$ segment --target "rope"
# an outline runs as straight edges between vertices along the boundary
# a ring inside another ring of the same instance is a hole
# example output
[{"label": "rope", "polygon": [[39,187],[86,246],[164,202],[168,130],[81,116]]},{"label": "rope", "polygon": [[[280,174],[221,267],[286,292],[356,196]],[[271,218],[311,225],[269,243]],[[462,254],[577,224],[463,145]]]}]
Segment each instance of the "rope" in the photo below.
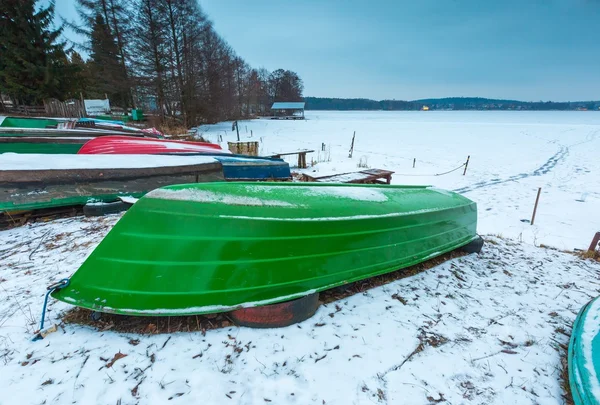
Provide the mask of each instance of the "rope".
[{"label": "rope", "polygon": [[63,288],[68,286],[70,282],[68,278],[65,278],[56,283],[53,284],[47,287],[47,292],[44,299],[39,331],[41,331],[32,340],[35,341],[43,339],[41,332],[44,328],[45,312],[46,312],[48,299],[51,293],[55,291]]},{"label": "rope", "polygon": [[422,176],[425,177],[430,176],[428,177],[436,176],[440,176],[448,174],[465,167],[466,163],[464,163],[459,166],[453,169],[446,172],[434,174],[403,174],[395,173],[395,175],[406,176],[411,176],[418,177]]}]

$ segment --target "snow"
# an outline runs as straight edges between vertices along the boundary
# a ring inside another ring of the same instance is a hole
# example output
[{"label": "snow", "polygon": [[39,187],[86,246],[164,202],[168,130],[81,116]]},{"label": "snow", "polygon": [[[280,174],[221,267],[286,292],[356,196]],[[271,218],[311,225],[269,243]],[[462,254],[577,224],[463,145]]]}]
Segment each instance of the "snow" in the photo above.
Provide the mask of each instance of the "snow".
[{"label": "snow", "polygon": [[212,191],[191,188],[178,190],[168,189],[156,189],[145,195],[148,198],[187,201],[191,201],[203,203],[222,203],[228,205],[255,206],[297,207],[297,205],[285,201],[264,199],[256,197],[234,195],[230,194],[213,192]]},{"label": "snow", "polygon": [[[359,201],[384,202],[388,200],[383,188],[379,188],[369,187],[369,188],[350,186],[346,187],[332,186],[321,186],[317,187],[296,185],[289,189],[295,193],[302,194],[303,197],[318,197],[341,198]],[[268,184],[261,184],[260,186],[250,185],[245,186],[245,190],[252,195],[254,193],[267,194],[277,190],[281,190],[281,186],[272,186]],[[394,190],[395,194],[401,192],[400,190]]]},{"label": "snow", "polygon": [[[443,397],[447,403],[526,404],[562,404],[560,349],[569,339],[560,330],[569,329],[579,308],[599,292],[600,263],[582,260],[570,254],[489,236],[482,253],[454,259],[421,273],[320,307],[313,318],[291,327],[276,329],[225,328],[198,333],[144,335],[98,330],[67,323],[41,341],[31,342],[32,332],[37,328],[45,287],[73,273],[119,218],[120,214],[102,217],[64,219],[0,231],[0,389],[10,393],[10,401],[21,404],[64,403],[161,404],[167,402],[192,405],[202,398],[202,404],[249,404],[270,402],[280,404],[428,404]],[[46,325],[51,326],[70,305],[50,299]],[[118,352],[126,355],[107,368],[108,363]]]},{"label": "snow", "polygon": [[355,180],[362,179],[366,176],[365,175],[357,172],[358,173],[348,173],[336,175],[335,177],[327,178],[318,181],[325,183],[330,182],[350,182]]},{"label": "snow", "polygon": [[[225,328],[201,332],[143,335],[65,324],[41,341],[32,342],[47,286],[73,273],[123,214],[62,219],[0,231],[0,390],[9,394],[1,398],[21,405],[47,403],[196,404],[201,399],[202,404],[434,404],[563,404],[560,372],[568,333],[579,309],[600,293],[600,264],[556,249],[535,247],[541,243],[562,249],[585,248],[598,229],[600,114],[585,112],[307,112],[307,121],[253,120],[241,124],[255,135],[242,141],[260,140],[261,149],[282,152],[304,148],[314,149],[314,165],[302,171],[319,176],[363,170],[365,162],[372,167],[396,171],[392,184],[433,184],[441,194],[456,189],[479,204],[479,232],[487,236],[483,253],[456,258],[410,277],[321,306],[314,317],[300,324],[278,329]],[[234,141],[230,122],[200,128],[204,139]],[[247,197],[200,194],[198,199],[258,204],[249,185]],[[45,325],[57,323],[70,304],[50,299]],[[61,159],[44,155],[19,164],[24,168],[66,165]],[[538,187],[543,189],[534,226],[521,221],[530,217]],[[471,155],[466,177],[460,170],[441,176],[432,176],[460,166]],[[357,132],[353,159],[347,157],[353,130]],[[0,155],[0,167],[5,170],[11,155]],[[585,329],[586,339],[596,332],[597,325]],[[109,361],[118,353],[126,355],[111,365]]]},{"label": "snow", "polygon": [[4,153],[0,155],[0,168],[3,170],[55,170],[78,169],[115,169],[138,168],[194,165],[198,164],[215,163],[215,159],[211,157],[201,156],[174,156],[152,155],[75,155],[45,154],[28,154]]},{"label": "snow", "polygon": [[600,400],[600,382],[593,363],[593,341],[600,331],[600,300],[597,299],[593,301],[588,309],[586,317],[583,324],[581,339],[582,350],[584,358],[583,359],[584,366],[589,374],[590,389],[593,396],[596,400]]},{"label": "snow", "polygon": [[334,187],[299,187],[299,190],[304,191],[306,195],[327,196],[325,197],[341,198],[360,201],[383,202],[389,200],[382,190],[374,188],[348,187]]},{"label": "snow", "polygon": [[[429,209],[424,209],[384,214],[365,214],[349,216],[316,217],[294,217],[290,218],[284,217],[257,217],[247,216],[225,215],[220,215],[221,218],[238,219],[256,220],[279,221],[332,221],[353,220],[368,219],[387,218],[414,215],[439,211],[446,209],[444,208],[431,208]],[[460,208],[463,206],[456,206],[455,208]],[[469,204],[464,205],[468,206]]]},{"label": "snow", "polygon": [[130,196],[120,196],[119,199],[123,202],[129,204],[133,204],[138,201],[138,198],[137,198]]},{"label": "snow", "polygon": [[[305,121],[255,120],[240,122],[242,141],[260,141],[260,151],[280,153],[301,149],[316,150],[307,156],[307,163],[317,163],[305,170],[293,169],[314,176],[324,176],[365,170],[364,163],[369,167],[395,171],[391,184],[413,184],[432,185],[444,190],[457,191],[478,203],[479,212],[479,232],[487,234],[497,234],[535,244],[543,244],[567,250],[587,248],[592,237],[600,228],[598,209],[600,205],[600,158],[600,113],[589,111],[513,111],[341,112],[307,111]],[[231,131],[231,122],[199,127],[198,134],[215,143],[222,136],[223,143],[236,140],[236,133]],[[531,218],[538,187],[542,190],[534,226],[527,223]],[[433,176],[456,168],[463,164],[470,154],[470,161],[465,177],[462,168],[446,175]],[[347,158],[354,130],[356,134],[353,158]],[[297,156],[283,157],[294,167],[297,163]]]}]

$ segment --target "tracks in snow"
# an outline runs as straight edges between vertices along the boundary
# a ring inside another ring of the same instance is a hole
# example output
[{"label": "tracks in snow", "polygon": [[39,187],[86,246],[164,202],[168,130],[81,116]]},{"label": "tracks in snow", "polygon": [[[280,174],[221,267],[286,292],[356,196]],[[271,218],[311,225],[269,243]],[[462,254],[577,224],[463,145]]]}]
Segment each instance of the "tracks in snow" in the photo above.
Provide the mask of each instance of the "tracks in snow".
[{"label": "tracks in snow", "polygon": [[459,193],[467,193],[479,189],[509,182],[517,181],[525,178],[544,175],[550,172],[559,163],[565,159],[569,152],[569,148],[565,146],[561,146],[560,149],[541,166],[532,172],[528,173],[522,173],[503,179],[494,178],[494,179],[479,182],[472,185],[452,190],[453,191]]},{"label": "tracks in snow", "polygon": [[496,178],[489,180],[476,183],[472,185],[452,190],[452,191],[460,193],[467,193],[478,189],[514,181],[517,181],[525,178],[544,175],[553,170],[557,164],[563,161],[569,155],[570,148],[595,141],[600,133],[600,130],[592,130],[583,141],[566,146],[560,146],[560,149],[541,166],[532,172],[530,173],[522,173],[503,179]]}]

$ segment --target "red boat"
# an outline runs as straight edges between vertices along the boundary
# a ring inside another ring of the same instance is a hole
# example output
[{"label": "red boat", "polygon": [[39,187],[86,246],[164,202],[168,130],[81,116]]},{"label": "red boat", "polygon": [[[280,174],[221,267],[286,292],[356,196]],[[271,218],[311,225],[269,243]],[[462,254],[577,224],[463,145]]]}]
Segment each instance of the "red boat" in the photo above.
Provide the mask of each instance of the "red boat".
[{"label": "red boat", "polygon": [[203,142],[179,141],[165,139],[143,138],[127,136],[105,136],[95,138],[85,143],[81,149],[76,153],[81,154],[156,154],[179,153],[230,153],[229,151],[222,149],[220,145]]}]

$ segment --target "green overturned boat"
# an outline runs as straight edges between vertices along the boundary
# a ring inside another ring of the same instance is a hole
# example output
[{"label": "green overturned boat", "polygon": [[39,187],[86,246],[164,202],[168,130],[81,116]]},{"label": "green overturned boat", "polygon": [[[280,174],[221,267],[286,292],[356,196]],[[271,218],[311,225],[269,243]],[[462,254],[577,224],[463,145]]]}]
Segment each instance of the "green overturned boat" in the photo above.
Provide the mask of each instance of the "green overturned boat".
[{"label": "green overturned boat", "polygon": [[571,335],[568,354],[568,363],[569,381],[573,399],[574,405],[596,405],[600,404],[600,381],[599,377],[600,369],[600,298],[595,298],[583,307],[579,313],[574,323]]},{"label": "green overturned boat", "polygon": [[419,263],[470,243],[476,239],[477,210],[474,202],[458,194],[423,186],[405,186],[297,183],[202,183],[164,187],[152,191],[135,203],[70,279],[69,285],[53,293],[54,298],[96,311],[130,315],[167,316],[212,313],[282,302]]}]

